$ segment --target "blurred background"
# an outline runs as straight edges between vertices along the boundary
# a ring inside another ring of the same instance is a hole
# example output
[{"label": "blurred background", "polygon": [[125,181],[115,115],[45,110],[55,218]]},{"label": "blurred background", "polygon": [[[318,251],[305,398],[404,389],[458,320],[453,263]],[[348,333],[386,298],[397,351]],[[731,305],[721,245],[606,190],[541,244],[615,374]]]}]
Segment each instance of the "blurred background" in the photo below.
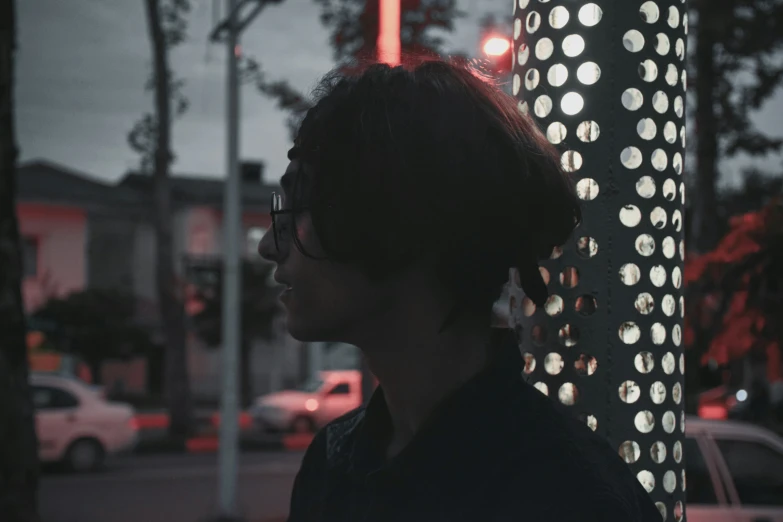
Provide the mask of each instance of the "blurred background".
[{"label": "blurred background", "polygon": [[[24,259],[23,298],[28,327],[26,339],[42,461],[47,463],[40,488],[41,517],[50,522],[195,521],[216,510],[216,458],[221,386],[222,262],[225,158],[226,52],[210,38],[227,13],[220,0],[17,1],[16,123],[19,148],[17,211]],[[729,442],[718,447],[690,434],[688,503],[718,506],[727,493],[716,486],[712,460],[721,457],[730,469],[720,477],[749,504],[766,506],[768,520],[783,520],[783,330],[783,165],[781,154],[783,131],[783,0],[689,1],[688,145],[684,173],[691,197],[686,203],[686,409],[709,434],[722,433]],[[317,428],[361,404],[368,388],[357,348],[347,345],[297,342],[287,335],[270,267],[255,254],[258,242],[270,225],[269,201],[285,168],[292,130],[309,106],[306,95],[319,76],[335,66],[350,67],[356,58],[374,51],[379,29],[377,0],[262,0],[247,3],[260,9],[237,46],[241,84],[240,135],[242,286],[239,390],[241,398],[239,508],[246,520],[284,520],[293,479],[304,449]],[[470,59],[510,93],[512,2],[505,0],[402,0],[400,40],[403,51],[425,51]],[[154,45],[156,34],[173,77],[164,94],[173,115],[170,148],[176,156],[166,172],[171,206],[163,213],[156,204],[156,85]],[[744,479],[742,462],[766,463],[764,478]],[[735,443],[755,438],[743,426],[764,427],[764,449]],[[150,5],[163,15],[156,21],[149,16]],[[161,237],[172,246],[160,251]]]}]

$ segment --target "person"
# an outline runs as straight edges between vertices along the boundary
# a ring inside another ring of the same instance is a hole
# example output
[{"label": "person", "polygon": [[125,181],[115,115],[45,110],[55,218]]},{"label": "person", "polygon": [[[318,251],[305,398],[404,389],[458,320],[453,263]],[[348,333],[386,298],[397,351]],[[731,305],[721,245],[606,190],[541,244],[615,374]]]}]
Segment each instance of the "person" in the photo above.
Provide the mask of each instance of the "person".
[{"label": "person", "polygon": [[277,264],[275,279],[286,288],[281,294],[289,333],[300,341],[339,341],[359,346],[379,384],[367,405],[332,422],[315,434],[296,477],[291,499],[289,522],[416,521],[659,522],[662,518],[644,489],[610,445],[577,420],[560,412],[552,401],[521,379],[524,364],[516,342],[490,330],[492,307],[514,266],[525,294],[541,306],[548,296],[537,263],[569,238],[582,216],[572,183],[561,169],[557,152],[511,98],[465,63],[427,59],[397,67],[374,63],[350,74],[329,73],[314,90],[316,102],[300,124],[281,184],[283,193],[272,196],[272,226],[259,245],[260,255]]}]

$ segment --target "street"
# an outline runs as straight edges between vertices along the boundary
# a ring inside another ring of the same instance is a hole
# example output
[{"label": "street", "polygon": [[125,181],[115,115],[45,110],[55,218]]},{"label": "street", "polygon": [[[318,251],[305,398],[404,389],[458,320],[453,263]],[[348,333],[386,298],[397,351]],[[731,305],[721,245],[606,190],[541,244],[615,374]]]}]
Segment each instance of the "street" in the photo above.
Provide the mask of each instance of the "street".
[{"label": "street", "polygon": [[[43,475],[40,488],[40,514],[44,522],[199,522],[215,514],[217,502],[217,455],[175,455],[139,456],[135,455],[118,458],[108,464],[106,470],[98,473],[78,475],[62,472],[48,471]],[[271,452],[243,453],[240,457],[239,499],[240,513],[249,522],[260,522],[279,519],[287,514],[289,497],[294,477],[302,457],[302,453]]]}]

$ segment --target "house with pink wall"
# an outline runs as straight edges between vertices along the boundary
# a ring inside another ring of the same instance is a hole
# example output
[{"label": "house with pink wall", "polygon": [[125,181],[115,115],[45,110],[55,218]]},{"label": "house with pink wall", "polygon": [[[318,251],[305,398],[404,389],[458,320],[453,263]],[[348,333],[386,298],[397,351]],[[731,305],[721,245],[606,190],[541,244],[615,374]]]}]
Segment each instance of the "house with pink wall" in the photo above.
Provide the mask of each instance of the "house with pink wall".
[{"label": "house with pink wall", "polygon": [[[139,303],[138,321],[155,332],[160,332],[155,289],[155,239],[152,218],[152,178],[149,174],[129,173],[116,184],[107,184],[63,166],[45,161],[32,161],[19,167],[19,193],[17,209],[24,248],[25,277],[23,283],[25,306],[29,314],[50,298],[86,288],[121,288],[136,295]],[[186,267],[195,260],[218,260],[222,251],[223,233],[222,225],[223,181],[215,177],[175,175],[171,179],[174,244],[177,273],[183,281],[187,278]],[[254,350],[252,374],[259,393],[299,380],[302,366],[300,358],[305,349],[287,335],[281,321],[277,339],[266,343],[258,342]],[[243,206],[241,238],[248,258],[259,258],[255,252],[259,239],[270,226],[269,205],[274,186],[264,183],[262,163],[244,163],[243,170],[242,202]],[[194,393],[208,397],[217,396],[220,389],[220,350],[207,347],[192,335],[189,341],[189,372]],[[113,363],[106,366],[106,378],[121,378],[128,387],[145,381],[137,375],[140,365],[137,361],[127,365]],[[132,373],[123,378],[124,370]]]}]

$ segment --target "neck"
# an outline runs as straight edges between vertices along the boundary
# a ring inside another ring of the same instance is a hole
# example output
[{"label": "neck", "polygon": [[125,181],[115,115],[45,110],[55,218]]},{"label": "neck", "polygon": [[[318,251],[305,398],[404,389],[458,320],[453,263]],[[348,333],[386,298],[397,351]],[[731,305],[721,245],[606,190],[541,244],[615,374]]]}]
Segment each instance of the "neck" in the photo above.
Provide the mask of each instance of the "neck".
[{"label": "neck", "polygon": [[394,430],[389,450],[390,455],[395,454],[410,441],[440,402],[486,367],[488,360],[487,344],[489,335],[478,329],[456,324],[444,332],[438,333],[439,325],[431,324],[425,326],[409,320],[402,323],[404,327],[391,329],[373,337],[373,341],[360,344],[370,368],[382,387]]}]

